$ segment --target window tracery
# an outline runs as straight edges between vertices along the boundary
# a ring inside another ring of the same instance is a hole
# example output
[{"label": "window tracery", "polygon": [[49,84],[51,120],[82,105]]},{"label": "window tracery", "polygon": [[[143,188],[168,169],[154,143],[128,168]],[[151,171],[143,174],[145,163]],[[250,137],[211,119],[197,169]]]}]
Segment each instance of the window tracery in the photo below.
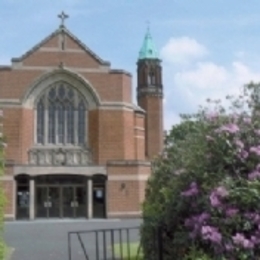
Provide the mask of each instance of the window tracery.
[{"label": "window tracery", "polygon": [[86,111],[87,107],[80,93],[70,85],[64,82],[59,82],[49,87],[40,98],[36,105],[36,114],[37,112],[36,121],[36,143],[41,144],[52,144],[56,145],[67,144],[74,144],[84,145],[86,141]]}]

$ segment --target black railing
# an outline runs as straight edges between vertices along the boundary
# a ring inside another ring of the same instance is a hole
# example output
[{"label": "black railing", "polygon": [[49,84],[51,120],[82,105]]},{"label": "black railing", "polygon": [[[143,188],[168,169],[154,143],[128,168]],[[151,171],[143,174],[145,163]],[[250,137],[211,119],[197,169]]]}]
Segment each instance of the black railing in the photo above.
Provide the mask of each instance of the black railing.
[{"label": "black railing", "polygon": [[140,237],[139,233],[140,229],[140,226],[136,227],[117,228],[109,229],[92,230],[84,231],[74,231],[68,233],[68,250],[69,260],[137,260],[142,259],[141,256],[142,252],[140,244]]}]

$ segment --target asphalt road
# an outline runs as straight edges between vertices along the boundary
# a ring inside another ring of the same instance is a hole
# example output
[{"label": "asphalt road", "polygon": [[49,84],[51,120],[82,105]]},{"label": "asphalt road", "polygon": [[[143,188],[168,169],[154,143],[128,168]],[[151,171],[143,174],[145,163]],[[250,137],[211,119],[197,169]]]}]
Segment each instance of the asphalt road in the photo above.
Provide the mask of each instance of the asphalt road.
[{"label": "asphalt road", "polygon": [[[73,231],[86,231],[100,229],[106,229],[130,227],[138,227],[142,221],[137,219],[127,220],[111,220],[45,220],[27,221],[5,222],[5,240],[8,246],[14,248],[14,251],[10,260],[70,260],[68,256],[68,232]],[[87,233],[81,235],[82,242],[90,260],[104,260],[104,247],[108,248],[107,253],[107,260],[112,259],[111,242],[116,243],[120,241],[120,231],[115,231],[113,236],[107,231],[104,235],[100,233],[96,241],[95,233]],[[85,260],[84,253],[80,245],[80,243],[76,235],[71,235],[71,252],[72,256],[71,260]],[[139,240],[138,229],[132,229],[129,234],[129,241],[136,242]],[[122,231],[121,235],[123,243],[127,241],[127,231]],[[96,244],[97,240],[99,247],[96,251]],[[98,250],[98,255],[96,255]]]}]

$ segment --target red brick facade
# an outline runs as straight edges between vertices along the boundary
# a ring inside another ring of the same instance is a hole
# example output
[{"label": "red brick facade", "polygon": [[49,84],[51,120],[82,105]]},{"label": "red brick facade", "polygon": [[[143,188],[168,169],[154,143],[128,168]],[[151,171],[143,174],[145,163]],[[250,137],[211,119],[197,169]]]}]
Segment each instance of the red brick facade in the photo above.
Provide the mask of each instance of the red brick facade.
[{"label": "red brick facade", "polygon": [[[142,202],[144,198],[145,183],[150,174],[150,164],[145,155],[145,131],[149,133],[148,140],[156,140],[152,150],[154,154],[159,152],[157,143],[162,141],[162,132],[153,131],[153,125],[162,123],[162,103],[155,98],[144,100],[147,104],[141,107],[147,107],[150,111],[145,111],[132,103],[132,79],[130,74],[124,71],[111,69],[109,62],[104,61],[93,53],[64,27],[56,31],[20,58],[13,59],[11,66],[0,67],[0,108],[4,112],[3,127],[3,132],[8,144],[5,150],[7,164],[5,174],[2,178],[8,200],[6,211],[6,218],[17,219],[17,184],[14,178],[22,174],[29,176],[30,207],[28,215],[31,219],[36,218],[36,209],[31,209],[35,203],[36,186],[31,180],[49,169],[48,174],[57,174],[58,169],[74,174],[78,171],[75,167],[67,167],[63,165],[50,167],[37,166],[31,167],[28,152],[35,146],[36,134],[36,111],[35,105],[40,94],[54,82],[58,79],[67,80],[91,101],[86,116],[86,124],[87,144],[91,152],[91,165],[79,166],[82,175],[89,177],[96,174],[100,174],[100,168],[104,169],[102,173],[106,179],[105,190],[106,196],[105,205],[106,217],[140,216]],[[146,127],[145,122],[146,112],[156,116],[153,120],[149,120]],[[90,205],[87,210],[93,213]],[[90,204],[91,197],[86,199]],[[91,215],[88,211],[87,216]]]}]

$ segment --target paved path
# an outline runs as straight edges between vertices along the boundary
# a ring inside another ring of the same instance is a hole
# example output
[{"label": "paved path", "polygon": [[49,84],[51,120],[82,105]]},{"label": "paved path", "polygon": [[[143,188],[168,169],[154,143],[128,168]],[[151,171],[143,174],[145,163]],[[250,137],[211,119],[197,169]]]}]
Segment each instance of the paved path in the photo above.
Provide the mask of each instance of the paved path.
[{"label": "paved path", "polygon": [[[114,220],[52,220],[38,220],[30,222],[25,221],[9,222],[5,222],[5,240],[9,247],[11,247],[15,249],[10,260],[68,260],[68,232],[70,231],[99,229],[129,227],[135,227],[140,225],[140,220]],[[84,236],[83,239],[89,253],[90,260],[96,260],[95,251],[95,239],[93,233],[92,235]],[[80,249],[79,243],[75,236],[72,239],[72,250],[73,256],[72,260],[85,260],[83,253]],[[137,230],[133,236],[132,234],[130,240],[134,241],[138,240]],[[120,238],[116,237],[115,242]]]}]

